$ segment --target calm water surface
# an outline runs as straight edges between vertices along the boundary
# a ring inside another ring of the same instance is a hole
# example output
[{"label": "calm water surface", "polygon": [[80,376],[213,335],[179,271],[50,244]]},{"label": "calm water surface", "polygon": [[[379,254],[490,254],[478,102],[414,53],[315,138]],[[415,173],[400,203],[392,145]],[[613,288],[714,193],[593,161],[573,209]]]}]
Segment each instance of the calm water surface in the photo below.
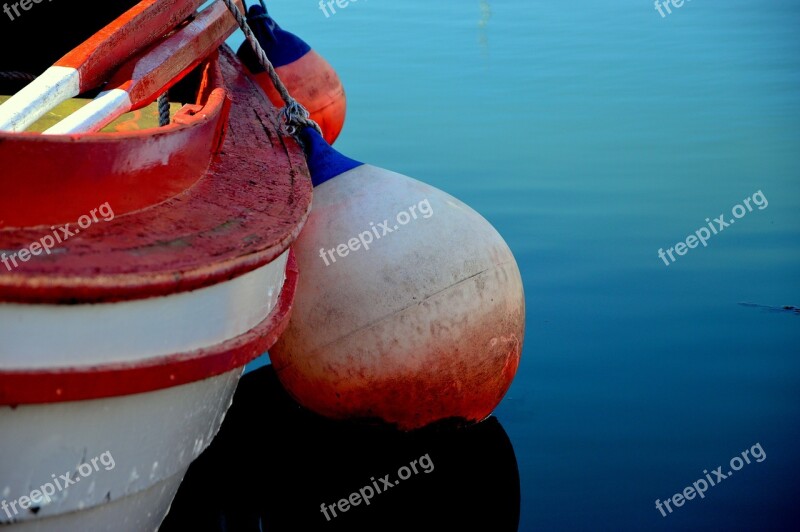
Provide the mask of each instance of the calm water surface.
[{"label": "calm water surface", "polygon": [[[270,10],[283,26],[303,36],[337,68],[349,93],[349,115],[338,148],[356,158],[424,180],[469,203],[495,225],[516,253],[528,298],[525,351],[516,381],[496,413],[514,445],[520,472],[522,499],[520,530],[796,529],[800,464],[800,314],[769,308],[800,304],[800,7],[796,2],[772,0],[693,0],[663,19],[649,0],[597,2],[361,0],[327,18],[313,0],[272,0]],[[760,190],[769,202],[667,267],[657,255],[725,212]],[[753,463],[664,518],[654,506],[697,480],[759,442],[768,458]]]}]

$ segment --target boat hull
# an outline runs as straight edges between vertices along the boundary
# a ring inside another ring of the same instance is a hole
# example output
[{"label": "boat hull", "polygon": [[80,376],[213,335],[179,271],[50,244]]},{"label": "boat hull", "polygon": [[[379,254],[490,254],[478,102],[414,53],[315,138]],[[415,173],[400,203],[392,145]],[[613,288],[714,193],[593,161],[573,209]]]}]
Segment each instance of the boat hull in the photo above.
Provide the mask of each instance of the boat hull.
[{"label": "boat hull", "polygon": [[[209,167],[191,186],[157,204],[115,216],[58,245],[52,254],[37,256],[0,275],[0,520],[12,530],[154,530],[163,518],[188,465],[210,444],[223,420],[244,366],[270,348],[287,326],[299,275],[290,248],[310,213],[312,187],[301,148],[281,131],[280,115],[229,49],[221,48],[217,63],[206,69],[200,92],[223,91],[231,110],[223,132],[211,138]],[[0,225],[0,251],[18,251],[43,235],[39,217],[24,227]],[[64,475],[78,482],[48,488]],[[87,143],[108,139],[107,133],[86,136]],[[47,190],[48,178],[33,175],[32,179]],[[181,129],[155,135],[181,135]],[[1,175],[0,188],[11,178]],[[28,142],[27,133],[13,139]],[[224,86],[215,87],[214,80],[224,80]],[[189,127],[204,128],[202,120]]]},{"label": "boat hull", "polygon": [[[0,523],[19,522],[19,530],[55,531],[72,530],[154,530],[162,520],[188,466],[210,443],[221,425],[242,371],[239,367],[222,375],[182,386],[141,394],[90,401],[0,408],[4,459],[0,466],[0,491],[9,503],[47,484],[67,484],[61,475],[65,474],[76,483],[56,492],[27,510],[22,510],[18,505],[0,513]],[[113,468],[98,462],[99,468],[84,478],[78,467],[107,452],[113,457]]]},{"label": "boat hull", "polygon": [[170,508],[170,499],[166,495],[177,491],[183,479],[185,471],[156,484],[146,490],[116,501],[84,511],[65,514],[55,518],[21,523],[14,528],[15,532],[107,532],[157,530]]}]

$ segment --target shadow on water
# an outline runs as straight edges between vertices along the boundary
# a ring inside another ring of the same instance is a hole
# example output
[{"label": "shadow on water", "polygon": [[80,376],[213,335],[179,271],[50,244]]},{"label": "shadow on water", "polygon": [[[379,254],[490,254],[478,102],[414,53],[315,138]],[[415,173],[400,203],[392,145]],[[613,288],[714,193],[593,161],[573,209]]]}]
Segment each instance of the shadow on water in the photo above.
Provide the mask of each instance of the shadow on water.
[{"label": "shadow on water", "polygon": [[[390,429],[329,421],[301,408],[282,390],[271,365],[243,376],[233,403],[217,438],[190,468],[161,531],[168,532],[187,530],[240,531],[416,530],[484,530],[516,532],[520,514],[520,484],[515,452],[505,431],[494,416],[469,428],[425,430],[410,434],[399,433]],[[338,502],[361,490],[369,498],[368,486],[383,492],[372,496],[368,506],[360,496],[343,512],[336,506]],[[329,521],[321,511],[322,504],[333,506],[337,516],[328,508]],[[393,487],[387,488],[380,479],[388,474]],[[416,475],[411,468],[400,470],[415,461]],[[408,478],[396,484],[399,474]]]},{"label": "shadow on water", "polygon": [[786,305],[779,307],[759,304],[747,302],[740,302],[739,305],[744,307],[760,309],[767,312],[778,313],[792,313],[800,315],[800,307],[790,305]]}]

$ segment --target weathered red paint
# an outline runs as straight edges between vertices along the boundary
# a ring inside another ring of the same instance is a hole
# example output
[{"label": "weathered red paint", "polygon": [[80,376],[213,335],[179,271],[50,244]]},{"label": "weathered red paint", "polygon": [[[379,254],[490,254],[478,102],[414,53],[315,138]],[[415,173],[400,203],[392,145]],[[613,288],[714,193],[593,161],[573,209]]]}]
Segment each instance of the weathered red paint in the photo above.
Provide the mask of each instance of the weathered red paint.
[{"label": "weathered red paint", "polygon": [[[209,90],[201,92],[197,105],[185,106],[174,116],[171,124],[163,128],[128,132],[46,136],[35,133],[18,133],[0,132],[0,198],[0,231],[7,227],[44,226],[38,233],[46,232],[50,225],[77,221],[78,217],[106,202],[110,203],[117,215],[139,210],[166,200],[184,191],[203,176],[220,144],[230,104],[216,63],[212,61],[205,71]],[[0,244],[0,248],[9,249],[6,244]]]},{"label": "weathered red paint", "polygon": [[[169,187],[174,196],[148,208],[117,215],[112,222],[100,222],[62,244],[50,255],[36,256],[9,273],[0,263],[0,301],[31,303],[109,302],[158,296],[210,286],[261,267],[282,254],[299,233],[310,211],[312,188],[304,156],[296,141],[279,133],[281,121],[278,113],[229,48],[223,47],[220,56],[220,70],[232,102],[227,134],[217,157],[200,180],[180,193]],[[171,134],[151,132],[124,134],[93,134],[67,139],[57,137],[29,142],[51,142],[66,154],[66,143],[77,147],[85,143],[99,150],[85,149],[81,168],[88,170],[98,160],[117,170],[115,187],[105,185],[103,175],[93,174],[94,181],[85,178],[62,163],[47,166],[53,172],[63,165],[63,173],[28,173],[26,179],[37,181],[41,197],[31,193],[35,186],[16,188],[30,191],[23,198],[6,193],[7,187],[17,183],[4,172],[0,178],[2,208],[37,208],[35,202],[42,201],[55,208],[66,209],[48,196],[52,193],[64,200],[72,182],[77,190],[68,197],[77,200],[81,191],[91,195],[91,200],[81,202],[81,209],[68,212],[80,215],[108,200],[115,212],[118,207],[110,196],[127,206],[125,194],[140,194],[138,189],[169,181],[182,170],[171,163],[167,170],[139,171],[147,180],[126,179],[123,169],[138,162],[130,160],[122,140],[150,136],[167,137]],[[0,227],[0,250],[18,250],[49,233],[49,225],[41,227]],[[189,142],[171,154],[175,161],[206,157],[215,147],[207,145],[201,150]],[[9,134],[0,136],[0,165],[13,160],[6,144],[20,138],[29,139],[31,134]],[[43,152],[29,150],[23,154],[36,159],[51,158],[45,143],[39,145]],[[17,163],[14,175],[17,180],[26,180],[23,163]],[[143,138],[138,153],[152,147]],[[91,187],[104,187],[105,196],[94,193]],[[211,74],[204,83],[206,90],[214,85]],[[15,206],[15,201],[31,201],[31,205]],[[118,155],[109,157],[106,149]]]},{"label": "weathered red paint", "polygon": [[205,0],[143,0],[55,63],[55,66],[70,67],[79,70],[81,92],[96,88],[108,78],[119,65],[163,36],[192,14]]},{"label": "weathered red paint", "polygon": [[153,391],[189,383],[222,374],[245,365],[262,354],[272,346],[287,326],[297,285],[298,273],[294,255],[290,253],[286,273],[286,279],[277,305],[270,315],[254,329],[233,339],[213,347],[151,359],[137,364],[119,364],[82,368],[27,371],[0,371],[0,406],[12,405],[53,403],[115,397]]},{"label": "weathered red paint", "polygon": [[[344,88],[338,75],[331,65],[315,51],[311,51],[293,63],[276,68],[276,71],[292,96],[308,110],[312,119],[320,125],[325,140],[332,145],[342,130],[346,114],[346,97]],[[285,105],[267,73],[258,73],[255,77],[274,105],[281,107]]]},{"label": "weathered red paint", "polygon": [[[296,366],[276,367],[282,384],[297,401],[309,409],[333,419],[387,423],[405,431],[418,429],[434,423],[447,420],[455,423],[468,424],[478,422],[490,416],[510,387],[519,364],[521,343],[519,348],[513,347],[504,352],[467,355],[472,357],[485,356],[485,371],[472,373],[474,359],[469,361],[469,370],[458,371],[462,364],[458,357],[465,355],[456,346],[438,347],[425,353],[433,362],[424,374],[405,373],[374,375],[342,368],[331,369],[331,375],[324,379],[311,379]],[[354,352],[354,358],[362,355]]]}]

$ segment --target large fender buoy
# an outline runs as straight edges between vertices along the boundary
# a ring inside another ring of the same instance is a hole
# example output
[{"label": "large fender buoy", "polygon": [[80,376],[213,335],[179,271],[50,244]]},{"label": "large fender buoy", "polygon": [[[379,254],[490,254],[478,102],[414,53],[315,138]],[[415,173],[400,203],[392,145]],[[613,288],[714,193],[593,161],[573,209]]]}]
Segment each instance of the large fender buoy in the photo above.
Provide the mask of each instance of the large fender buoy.
[{"label": "large fender buoy", "polygon": [[[299,37],[281,28],[266,12],[261,5],[256,4],[249,8],[247,18],[253,32],[291,95],[309,111],[311,118],[322,128],[324,139],[332,145],[341,132],[346,114],[346,95],[339,76],[330,64]],[[249,43],[245,41],[239,49],[237,53],[276,107],[283,107],[284,103],[268,75],[258,61]]]},{"label": "large fender buoy", "polygon": [[407,431],[452,418],[471,423],[488,417],[509,388],[519,364],[524,332],[524,297],[520,271],[506,242],[484,218],[456,198],[417,180],[344,157],[330,147],[315,131],[308,127],[302,132],[315,189],[312,213],[294,248],[302,274],[289,327],[269,353],[282,383],[302,405],[329,418],[380,420]]}]

